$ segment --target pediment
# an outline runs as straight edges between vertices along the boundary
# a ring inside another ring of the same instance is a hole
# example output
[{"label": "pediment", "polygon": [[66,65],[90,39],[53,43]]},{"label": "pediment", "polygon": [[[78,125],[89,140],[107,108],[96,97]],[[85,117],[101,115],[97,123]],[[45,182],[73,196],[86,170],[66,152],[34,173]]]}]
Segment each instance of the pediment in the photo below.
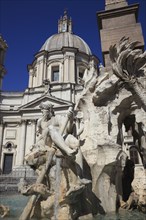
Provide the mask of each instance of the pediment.
[{"label": "pediment", "polygon": [[54,109],[63,108],[67,108],[72,105],[72,103],[68,101],[64,100],[54,97],[45,95],[46,96],[42,96],[31,101],[26,104],[21,106],[19,109],[20,111],[31,110],[35,111],[36,110],[40,110],[40,107],[39,106],[41,102],[47,102],[49,101],[54,107]]}]

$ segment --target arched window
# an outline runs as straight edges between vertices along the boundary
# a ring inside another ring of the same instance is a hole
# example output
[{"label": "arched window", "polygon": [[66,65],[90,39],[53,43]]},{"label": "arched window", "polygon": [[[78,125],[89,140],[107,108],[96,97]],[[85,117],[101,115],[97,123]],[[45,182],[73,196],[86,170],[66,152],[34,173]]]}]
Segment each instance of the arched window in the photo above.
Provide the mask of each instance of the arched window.
[{"label": "arched window", "polygon": [[129,154],[130,152],[130,158],[134,163],[135,164],[139,164],[139,155],[137,154],[139,154],[136,148],[137,147],[132,146],[132,148],[131,146],[129,150],[130,150]]}]

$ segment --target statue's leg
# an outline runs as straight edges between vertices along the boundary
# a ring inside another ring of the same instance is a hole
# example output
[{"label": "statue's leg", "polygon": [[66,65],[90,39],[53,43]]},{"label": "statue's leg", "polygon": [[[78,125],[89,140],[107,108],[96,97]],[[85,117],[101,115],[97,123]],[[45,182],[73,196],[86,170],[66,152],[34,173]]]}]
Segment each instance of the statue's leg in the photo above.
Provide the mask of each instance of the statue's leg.
[{"label": "statue's leg", "polygon": [[78,154],[77,152],[76,157],[75,163],[76,161],[76,166],[77,176],[80,178],[84,177],[83,176],[83,158],[82,153],[80,147],[78,150]]},{"label": "statue's leg", "polygon": [[92,181],[88,179],[84,178],[83,169],[83,156],[80,148],[79,147],[78,152],[76,156],[75,163],[76,161],[76,170],[79,182],[81,184],[85,185],[91,183]]},{"label": "statue's leg", "polygon": [[80,183],[78,184],[83,184],[85,185],[91,183],[91,180],[90,180],[83,178],[84,174],[83,176],[83,157],[80,147],[80,142],[77,138],[72,135],[68,135],[65,141],[66,143],[70,148],[74,149],[78,148],[78,152],[77,152],[75,160],[76,174],[78,179],[76,180]]},{"label": "statue's leg", "polygon": [[64,152],[69,156],[73,156],[77,153],[77,149],[72,149],[67,146],[63,138],[59,132],[52,126],[49,126],[48,129],[49,134],[52,140],[58,148]]}]

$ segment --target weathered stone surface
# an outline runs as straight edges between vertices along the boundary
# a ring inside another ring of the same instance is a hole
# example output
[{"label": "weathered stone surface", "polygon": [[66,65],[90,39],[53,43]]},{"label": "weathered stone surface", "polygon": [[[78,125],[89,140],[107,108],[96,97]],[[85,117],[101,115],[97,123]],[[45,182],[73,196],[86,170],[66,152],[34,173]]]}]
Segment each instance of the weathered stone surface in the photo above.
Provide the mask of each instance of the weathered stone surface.
[{"label": "weathered stone surface", "polygon": [[[122,36],[124,36],[129,37],[131,41],[137,41],[139,42],[138,47],[140,48],[144,48],[144,40],[141,27],[141,24],[137,22],[136,17],[136,15],[138,11],[138,4],[133,4],[135,5],[128,6],[126,1],[117,2],[117,1],[111,1],[107,2],[106,9],[108,10],[102,11],[97,13],[98,23],[100,31],[101,40],[101,44],[103,57],[105,67],[110,67],[111,63],[109,55],[109,47],[112,45],[117,44],[120,40]],[[126,7],[121,7],[124,6]]]}]

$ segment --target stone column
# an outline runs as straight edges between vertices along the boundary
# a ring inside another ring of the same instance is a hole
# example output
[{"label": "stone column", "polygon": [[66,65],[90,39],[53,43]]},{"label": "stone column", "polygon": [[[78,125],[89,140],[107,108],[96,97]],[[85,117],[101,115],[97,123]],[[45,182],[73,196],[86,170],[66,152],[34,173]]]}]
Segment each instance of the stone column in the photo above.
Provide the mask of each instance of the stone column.
[{"label": "stone column", "polygon": [[19,166],[23,165],[24,161],[25,150],[26,136],[26,121],[22,121],[21,128],[21,132],[20,136],[21,134],[20,141],[20,142],[18,154],[17,157],[18,155],[18,164]]},{"label": "stone column", "polygon": [[37,66],[35,66],[33,74],[33,83],[32,87],[36,87],[37,83]]},{"label": "stone column", "polygon": [[1,169],[1,165],[2,151],[3,140],[4,130],[4,125],[2,122],[0,125],[0,171]]},{"label": "stone column", "polygon": [[68,82],[69,78],[69,56],[66,54],[65,53],[64,60],[64,82]]},{"label": "stone column", "polygon": [[69,60],[70,63],[69,68],[70,68],[69,72],[70,72],[69,76],[69,80],[71,83],[75,83],[75,57],[73,53],[71,57],[70,55],[70,62]]},{"label": "stone column", "polygon": [[45,56],[44,60],[44,64],[43,75],[43,80],[46,80],[47,78],[47,60]]},{"label": "stone column", "polygon": [[42,85],[43,71],[43,62],[42,57],[38,59],[37,62],[38,62],[37,65],[37,86],[38,86]]},{"label": "stone column", "polygon": [[32,120],[32,144],[35,144],[36,140],[36,120]]},{"label": "stone column", "polygon": [[32,88],[33,84],[33,70],[31,68],[29,71],[29,88]]},{"label": "stone column", "polygon": [[43,56],[41,61],[40,59],[40,72],[39,70],[40,78],[40,85],[42,85],[44,78],[44,61]]}]

